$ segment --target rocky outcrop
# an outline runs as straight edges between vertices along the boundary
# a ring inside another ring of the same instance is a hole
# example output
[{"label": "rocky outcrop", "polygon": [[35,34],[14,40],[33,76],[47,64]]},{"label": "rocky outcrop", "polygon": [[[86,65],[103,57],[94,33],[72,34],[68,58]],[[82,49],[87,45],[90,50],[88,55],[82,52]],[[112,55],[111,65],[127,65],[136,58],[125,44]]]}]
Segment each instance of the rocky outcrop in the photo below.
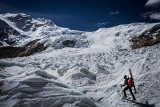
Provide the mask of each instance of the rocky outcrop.
[{"label": "rocky outcrop", "polygon": [[137,37],[135,37],[131,39],[132,45],[131,44],[132,48],[133,49],[142,48],[143,47],[152,46],[158,44],[160,44],[160,24],[153,26],[151,29],[146,31],[139,36]]},{"label": "rocky outcrop", "polygon": [[40,40],[38,39],[35,40],[28,43],[23,47],[11,47],[13,46],[0,47],[0,58],[8,58],[19,57],[28,56],[44,50],[47,48],[43,43],[41,43],[37,42]]},{"label": "rocky outcrop", "polygon": [[4,47],[0,47],[0,58],[10,58],[18,56],[20,52],[24,51],[24,48],[21,47],[17,47],[8,46]]},{"label": "rocky outcrop", "polygon": [[35,40],[28,43],[23,47],[24,49],[24,51],[20,52],[18,56],[22,57],[23,56],[28,56],[41,51],[45,50],[47,47],[45,47],[43,43],[39,43],[38,41],[40,40],[38,39]]},{"label": "rocky outcrop", "polygon": [[74,47],[76,43],[76,41],[74,40],[65,40],[61,43],[66,47]]}]

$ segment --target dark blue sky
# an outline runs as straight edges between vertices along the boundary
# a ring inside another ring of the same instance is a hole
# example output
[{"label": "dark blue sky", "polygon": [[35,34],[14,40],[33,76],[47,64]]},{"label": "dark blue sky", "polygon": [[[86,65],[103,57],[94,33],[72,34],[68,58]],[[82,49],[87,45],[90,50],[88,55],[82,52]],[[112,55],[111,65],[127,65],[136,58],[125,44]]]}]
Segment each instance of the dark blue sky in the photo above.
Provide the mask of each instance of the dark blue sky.
[{"label": "dark blue sky", "polygon": [[[50,19],[57,25],[63,27],[65,27],[76,30],[88,31],[92,31],[96,30],[100,27],[109,27],[121,24],[125,24],[135,22],[157,22],[157,20],[155,20],[148,18],[143,18],[147,15],[156,10],[151,7],[145,7],[145,3],[146,4],[148,0],[0,0],[0,13],[23,13],[30,14],[33,18],[41,17],[45,18]],[[143,17],[142,16],[143,13]]]}]

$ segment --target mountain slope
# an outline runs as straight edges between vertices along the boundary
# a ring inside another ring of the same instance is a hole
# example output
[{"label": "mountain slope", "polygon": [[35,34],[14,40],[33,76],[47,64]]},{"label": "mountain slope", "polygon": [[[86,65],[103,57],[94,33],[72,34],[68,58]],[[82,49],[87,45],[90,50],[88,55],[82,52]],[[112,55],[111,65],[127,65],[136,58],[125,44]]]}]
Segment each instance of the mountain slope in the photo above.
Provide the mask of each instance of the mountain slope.
[{"label": "mountain slope", "polygon": [[[7,20],[13,21],[14,17],[21,17],[16,14],[10,14],[6,15],[1,15],[6,23],[13,29],[20,33],[18,35],[12,35],[15,40],[20,39],[12,46],[23,46],[28,42],[36,39],[40,39],[39,43],[44,43],[47,47],[47,49],[29,56],[3,59],[0,59],[0,82],[2,94],[1,99],[0,106],[5,107],[40,107],[38,106],[47,107],[97,107],[138,107],[139,105],[132,103],[122,101],[121,99],[123,95],[120,85],[123,81],[123,77],[125,74],[129,75],[128,69],[131,68],[134,76],[136,86],[138,93],[135,95],[138,102],[145,104],[145,100],[150,104],[155,104],[156,107],[160,106],[159,100],[160,100],[160,61],[159,62],[160,54],[160,46],[158,42],[156,44],[148,45],[139,45],[135,50],[134,43],[138,44],[140,39],[133,42],[133,39],[139,37],[145,33],[145,37],[150,36],[158,38],[159,31],[159,27],[153,31],[152,29],[159,25],[158,23],[149,24],[145,23],[135,23],[108,28],[102,28],[94,32],[82,32],[59,27],[54,24],[47,24],[51,22],[44,19],[30,19],[32,24],[28,28],[28,30],[22,28],[27,25],[25,24],[22,26],[16,24],[18,20],[14,20],[15,26],[11,26]],[[26,37],[21,36],[22,32],[25,32]],[[147,39],[147,43],[153,39]],[[13,19],[7,19],[7,17],[12,17]],[[19,15],[26,16],[25,14],[21,14]],[[5,40],[1,40],[4,44]],[[127,93],[129,98],[131,96]],[[9,38],[11,35],[8,34]],[[15,29],[20,29],[20,31]],[[103,97],[103,99],[99,99]]]}]

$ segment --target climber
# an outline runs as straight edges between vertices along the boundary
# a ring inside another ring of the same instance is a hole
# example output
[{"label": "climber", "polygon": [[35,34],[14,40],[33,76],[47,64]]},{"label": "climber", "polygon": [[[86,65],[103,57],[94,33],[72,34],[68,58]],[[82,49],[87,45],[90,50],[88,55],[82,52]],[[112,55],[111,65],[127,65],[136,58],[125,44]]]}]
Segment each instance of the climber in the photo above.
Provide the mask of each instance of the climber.
[{"label": "climber", "polygon": [[127,90],[129,89],[131,96],[132,94],[133,100],[137,100],[136,99],[132,91],[132,85],[133,87],[132,83],[133,84],[132,78],[128,78],[125,74],[124,79],[124,84],[121,84],[121,87],[124,86],[126,87],[123,89],[124,97],[122,98],[127,98],[126,91]]}]

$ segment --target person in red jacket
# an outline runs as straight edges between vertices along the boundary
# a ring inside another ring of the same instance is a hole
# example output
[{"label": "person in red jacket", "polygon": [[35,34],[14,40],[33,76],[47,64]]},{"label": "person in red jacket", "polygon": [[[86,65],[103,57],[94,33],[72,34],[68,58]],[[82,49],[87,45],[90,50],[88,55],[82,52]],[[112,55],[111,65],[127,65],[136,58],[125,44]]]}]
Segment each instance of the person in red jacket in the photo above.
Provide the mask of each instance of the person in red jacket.
[{"label": "person in red jacket", "polygon": [[125,86],[124,90],[123,88],[124,98],[127,98],[126,90],[129,90],[131,95],[132,95],[133,99],[133,100],[137,100],[136,99],[132,91],[132,82],[131,78],[128,78],[125,74],[124,79],[124,84],[121,84],[121,88],[123,86],[124,87]]}]

